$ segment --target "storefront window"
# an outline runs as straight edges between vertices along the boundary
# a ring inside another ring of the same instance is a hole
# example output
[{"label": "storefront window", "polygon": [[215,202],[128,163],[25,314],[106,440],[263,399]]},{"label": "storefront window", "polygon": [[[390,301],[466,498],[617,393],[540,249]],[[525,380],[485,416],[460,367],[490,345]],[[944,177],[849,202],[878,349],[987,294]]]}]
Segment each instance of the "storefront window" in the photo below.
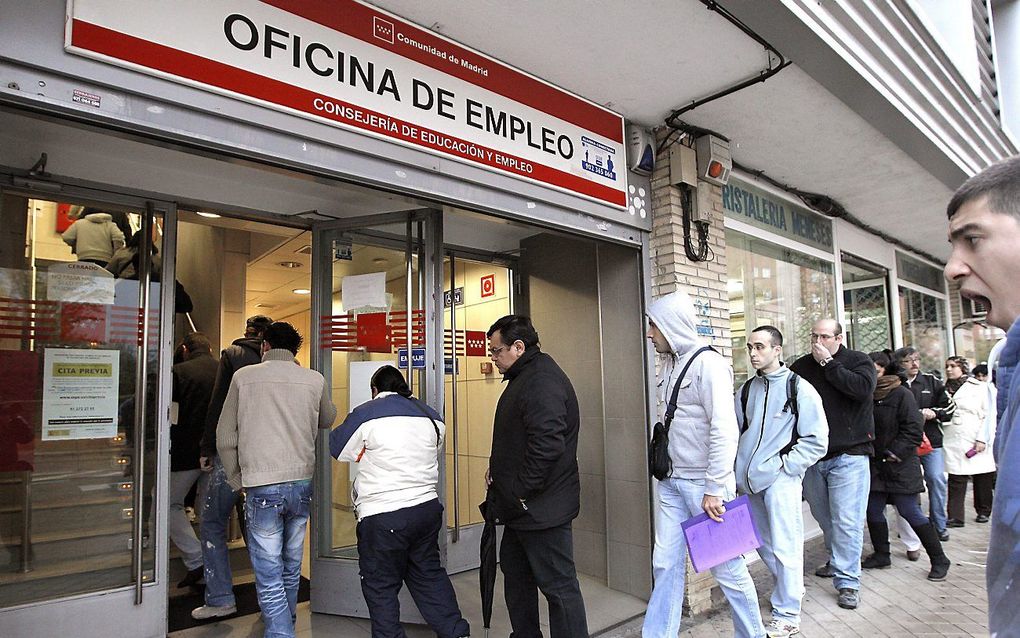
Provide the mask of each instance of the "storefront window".
[{"label": "storefront window", "polygon": [[947,327],[945,316],[944,300],[917,290],[899,286],[899,296],[903,341],[904,345],[917,349],[921,358],[921,370],[941,377],[947,351],[946,343]]},{"label": "storefront window", "polygon": [[767,324],[777,327],[784,335],[783,358],[789,363],[808,351],[812,324],[818,319],[836,316],[836,294],[834,270],[830,262],[760,240],[728,229],[726,233],[730,314],[735,382],[741,384],[748,376],[748,361],[744,352],[748,330]]}]

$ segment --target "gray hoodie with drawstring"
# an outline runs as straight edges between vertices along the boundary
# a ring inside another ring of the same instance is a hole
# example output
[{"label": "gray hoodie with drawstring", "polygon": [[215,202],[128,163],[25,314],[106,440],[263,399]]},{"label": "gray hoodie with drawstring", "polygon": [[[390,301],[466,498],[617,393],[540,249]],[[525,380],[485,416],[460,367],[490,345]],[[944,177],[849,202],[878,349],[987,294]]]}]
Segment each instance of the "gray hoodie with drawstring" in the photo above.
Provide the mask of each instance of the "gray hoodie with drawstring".
[{"label": "gray hoodie with drawstring", "polygon": [[[673,466],[672,478],[705,479],[705,494],[728,499],[735,495],[734,462],[738,443],[739,431],[733,407],[733,371],[723,356],[713,351],[705,351],[694,360],[680,384],[677,407],[669,432],[669,451]],[[658,299],[649,307],[646,314],[668,341],[673,351],[665,356],[658,386],[659,414],[663,414],[681,372],[689,359],[704,343],[698,336],[693,302],[685,292],[677,292]]]}]

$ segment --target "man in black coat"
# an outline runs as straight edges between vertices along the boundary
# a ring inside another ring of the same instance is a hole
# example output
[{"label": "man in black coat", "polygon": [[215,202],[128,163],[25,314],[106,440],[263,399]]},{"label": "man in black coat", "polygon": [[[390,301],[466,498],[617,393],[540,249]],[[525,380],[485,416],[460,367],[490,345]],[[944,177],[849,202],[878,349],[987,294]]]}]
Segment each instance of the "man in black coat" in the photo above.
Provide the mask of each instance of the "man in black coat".
[{"label": "man in black coat", "polygon": [[244,337],[234,341],[231,346],[222,351],[213,390],[205,420],[205,430],[201,443],[201,469],[205,473],[200,531],[204,561],[206,586],[204,594],[205,604],[191,611],[195,620],[207,620],[236,614],[236,602],[232,586],[232,575],[227,544],[227,530],[230,514],[239,501],[240,492],[235,492],[227,482],[226,473],[217,455],[216,432],[218,422],[234,373],[240,368],[262,362],[262,334],[273,322],[271,318],[259,314],[247,319]]},{"label": "man in black coat", "polygon": [[500,549],[500,565],[505,579],[505,598],[515,638],[540,638],[538,590],[546,597],[549,607],[551,638],[586,638],[588,634],[585,610],[573,560],[572,521],[579,513],[580,485],[576,455],[580,422],[577,398],[569,380],[551,357],[540,350],[538,335],[528,317],[510,314],[498,320],[487,332],[491,358],[508,383],[496,407],[490,463],[487,475],[489,516],[506,527]]},{"label": "man in black coat", "polygon": [[843,344],[843,328],[834,318],[815,321],[811,335],[811,353],[800,358],[790,366],[791,370],[811,383],[821,397],[829,427],[829,440],[827,454],[806,472],[803,484],[805,498],[823,533],[830,560],[816,570],[816,576],[831,577],[838,594],[837,605],[853,610],[859,603],[863,535],[870,484],[870,458],[873,453],[874,428],[873,399],[877,378],[874,364],[865,353],[847,349]]},{"label": "man in black coat", "polygon": [[217,373],[217,361],[212,357],[210,341],[203,333],[194,332],[184,338],[179,348],[182,361],[172,367],[172,399],[176,414],[171,420],[170,439],[170,454],[171,460],[169,494],[168,532],[171,539],[181,552],[188,574],[177,586],[182,587],[197,584],[203,576],[203,561],[201,545],[184,510],[184,500],[201,475],[199,467],[199,445],[205,423],[205,418]]},{"label": "man in black coat", "polygon": [[931,452],[920,457],[929,499],[929,519],[935,527],[941,541],[948,541],[947,522],[947,478],[945,473],[944,460],[942,423],[949,422],[956,409],[956,404],[946,391],[943,382],[931,374],[920,372],[920,355],[916,349],[908,346],[895,350],[893,359],[905,370],[907,377],[907,385],[913,394],[924,419],[924,433],[933,448]]}]

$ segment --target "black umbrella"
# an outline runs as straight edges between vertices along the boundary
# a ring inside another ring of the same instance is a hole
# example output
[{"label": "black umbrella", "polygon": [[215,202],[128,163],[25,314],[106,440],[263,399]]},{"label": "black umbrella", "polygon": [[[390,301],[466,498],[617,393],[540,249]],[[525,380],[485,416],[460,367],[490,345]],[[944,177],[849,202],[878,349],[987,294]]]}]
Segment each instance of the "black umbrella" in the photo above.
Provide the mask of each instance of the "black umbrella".
[{"label": "black umbrella", "polygon": [[480,562],[479,573],[479,580],[483,620],[486,638],[488,638],[491,617],[497,566],[497,531],[496,524],[489,516],[487,503],[483,502],[479,506],[484,522],[479,551]]}]

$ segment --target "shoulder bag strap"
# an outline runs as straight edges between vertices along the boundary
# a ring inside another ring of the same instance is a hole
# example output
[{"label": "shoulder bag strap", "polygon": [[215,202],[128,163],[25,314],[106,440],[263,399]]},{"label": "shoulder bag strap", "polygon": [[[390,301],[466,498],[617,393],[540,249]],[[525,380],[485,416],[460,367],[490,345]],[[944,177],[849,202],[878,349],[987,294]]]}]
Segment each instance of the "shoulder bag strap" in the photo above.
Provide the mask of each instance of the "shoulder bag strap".
[{"label": "shoulder bag strap", "polygon": [[709,350],[714,351],[711,346],[704,346],[696,351],[688,360],[681,372],[677,380],[668,403],[663,425],[668,433],[669,428],[677,407],[677,399],[681,383],[694,360],[702,353]]}]

